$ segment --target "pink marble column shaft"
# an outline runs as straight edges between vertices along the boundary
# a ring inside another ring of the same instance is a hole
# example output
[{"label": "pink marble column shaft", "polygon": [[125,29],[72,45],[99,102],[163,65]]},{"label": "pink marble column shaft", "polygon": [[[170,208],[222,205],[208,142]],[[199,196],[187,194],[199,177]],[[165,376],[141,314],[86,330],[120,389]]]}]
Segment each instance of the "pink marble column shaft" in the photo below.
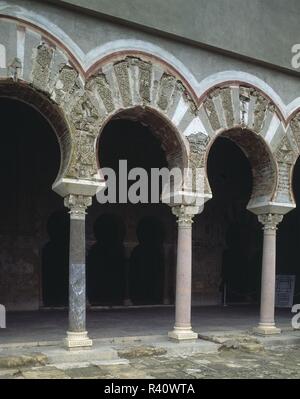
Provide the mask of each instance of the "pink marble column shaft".
[{"label": "pink marble column shaft", "polygon": [[275,296],[276,262],[276,232],[278,223],[280,223],[283,217],[282,215],[274,214],[266,214],[264,215],[259,215],[259,220],[263,225],[264,234],[263,247],[262,272],[261,287],[261,296],[260,319],[259,325],[254,331],[263,335],[280,333],[280,330],[275,327]]},{"label": "pink marble column shaft", "polygon": [[173,213],[177,216],[178,228],[177,257],[176,284],[175,318],[175,325],[173,331],[169,332],[168,336],[172,339],[179,340],[197,339],[197,334],[192,331],[191,322],[191,302],[192,268],[192,217],[194,216],[187,213],[187,207],[183,206],[179,206],[172,209]]}]

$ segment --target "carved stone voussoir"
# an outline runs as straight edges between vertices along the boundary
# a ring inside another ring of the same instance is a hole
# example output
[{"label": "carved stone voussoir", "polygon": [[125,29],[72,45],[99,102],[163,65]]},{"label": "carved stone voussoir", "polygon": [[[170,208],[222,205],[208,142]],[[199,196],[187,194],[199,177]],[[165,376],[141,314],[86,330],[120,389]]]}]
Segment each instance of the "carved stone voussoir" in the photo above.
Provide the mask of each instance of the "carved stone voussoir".
[{"label": "carved stone voussoir", "polygon": [[76,130],[85,132],[91,134],[95,136],[98,134],[100,127],[100,118],[97,110],[91,99],[86,92],[77,102],[73,108],[71,112],[69,117],[70,121],[74,126]]},{"label": "carved stone voussoir", "polygon": [[258,218],[259,222],[263,224],[263,229],[266,230],[275,230],[277,229],[277,225],[282,221],[283,217],[283,215],[278,214],[274,214],[268,213],[270,214],[266,214],[258,215]]},{"label": "carved stone voussoir", "polygon": [[86,208],[90,206],[92,203],[92,197],[88,196],[80,195],[75,195],[71,194],[64,198],[64,205],[70,209],[71,218],[76,219],[84,219],[85,217],[86,212]]}]

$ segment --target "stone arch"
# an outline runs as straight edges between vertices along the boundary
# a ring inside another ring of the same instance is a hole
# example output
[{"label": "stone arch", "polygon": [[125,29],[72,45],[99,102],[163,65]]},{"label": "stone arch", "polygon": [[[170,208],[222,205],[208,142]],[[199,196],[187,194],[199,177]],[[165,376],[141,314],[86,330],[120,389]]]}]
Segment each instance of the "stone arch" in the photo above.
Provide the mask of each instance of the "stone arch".
[{"label": "stone arch", "polygon": [[295,201],[294,197],[293,188],[292,182],[294,169],[300,154],[300,110],[296,109],[291,116],[288,127],[286,136],[283,140],[283,142],[280,150],[278,150],[278,157],[280,157],[280,161],[284,162],[286,173],[289,177],[290,190],[289,194],[293,201]]},{"label": "stone arch", "polygon": [[281,125],[285,123],[284,118],[280,110],[269,97],[256,87],[240,82],[224,82],[224,83],[212,88],[202,95],[199,107],[199,117],[208,136],[213,137],[220,129],[231,129],[237,127],[248,129],[262,136],[266,142],[272,146],[272,141],[281,133]]},{"label": "stone arch", "polygon": [[[98,134],[106,119],[120,110],[138,107],[150,109],[163,116],[182,136],[188,152],[188,167],[203,169],[205,184],[203,196],[209,198],[211,194],[205,174],[205,155],[208,144],[219,131],[238,127],[250,130],[261,136],[276,158],[278,173],[276,194],[274,200],[285,203],[294,202],[290,182],[294,160],[299,152],[297,138],[293,132],[297,112],[289,106],[285,106],[278,95],[266,84],[254,76],[237,71],[224,71],[198,82],[191,72],[176,58],[164,50],[143,42],[135,41],[131,44],[121,40],[116,42],[112,50],[107,47],[93,49],[86,56],[66,33],[47,20],[37,21],[22,8],[22,19],[15,8],[3,8],[0,17],[0,24],[10,33],[1,37],[1,45],[6,51],[6,68],[0,67],[0,79],[12,80],[29,84],[33,89],[47,97],[61,112],[66,122],[68,132],[61,146],[65,150],[63,166],[59,177],[54,185],[54,190],[64,196],[71,192],[78,194],[93,194],[100,188],[101,184],[97,170],[95,151]],[[9,46],[12,36],[17,41],[15,46]],[[289,109],[294,112],[287,120]]]},{"label": "stone arch", "polygon": [[[257,88],[241,82],[226,82],[213,88],[203,95],[198,110],[198,117],[202,125],[202,131],[206,136],[206,143],[202,140],[206,159],[212,142],[220,133],[236,142],[238,146],[242,148],[253,165],[254,183],[254,189],[248,206],[252,208],[262,204],[276,204],[281,207],[293,207],[293,199],[291,194],[289,158],[293,158],[294,146],[290,130],[280,110],[267,95]],[[205,188],[210,192],[208,181]],[[259,158],[255,151],[260,153]]]},{"label": "stone arch", "polygon": [[[62,157],[60,170],[56,180],[53,185],[53,189],[63,196],[72,193],[82,192],[80,186],[84,186],[88,194],[92,185],[88,183],[89,176],[87,178],[83,160],[86,149],[85,140],[87,133],[87,126],[91,124],[90,115],[85,109],[86,99],[84,84],[84,78],[78,62],[72,57],[63,44],[56,41],[54,37],[36,26],[18,18],[6,16],[0,19],[1,27],[9,33],[3,36],[3,46],[8,49],[6,59],[6,68],[0,68],[1,95],[13,96],[33,106],[45,116],[56,131],[61,150]],[[81,158],[83,166],[73,167],[71,161],[78,158],[78,153],[82,153]],[[12,37],[16,40],[15,46],[7,41]]]},{"label": "stone arch", "polygon": [[[96,145],[98,135],[109,120],[122,117],[133,118],[149,125],[152,130],[158,132],[163,146],[167,153],[169,165],[183,168],[194,167],[195,163],[195,157],[198,158],[197,148],[191,147],[188,135],[195,130],[191,124],[197,112],[197,108],[195,103],[181,79],[174,72],[169,70],[166,65],[143,55],[123,55],[117,54],[102,64],[86,82],[86,95],[88,99],[90,115],[95,114],[94,132],[90,134],[90,152]],[[93,166],[93,177],[97,176],[97,169],[96,152],[94,151],[95,162]],[[96,137],[93,136],[96,130]],[[195,150],[195,155],[191,149]]]},{"label": "stone arch", "polygon": [[68,140],[69,130],[67,122],[65,119],[63,114],[57,105],[51,102],[48,97],[33,88],[24,82],[14,82],[10,80],[0,80],[0,97],[4,97],[14,99],[25,103],[33,108],[41,114],[49,123],[56,135],[60,149],[60,153],[61,157],[60,166],[56,179],[53,185],[62,177],[67,167],[67,164],[70,157],[70,153],[71,149]]},{"label": "stone arch", "polygon": [[208,146],[206,154],[206,162],[208,157],[210,149],[218,137],[223,137],[228,139],[235,143],[242,151],[248,159],[251,166],[253,182],[252,191],[248,205],[248,209],[255,209],[269,205],[273,201],[277,184],[277,169],[275,160],[270,150],[260,136],[247,129],[237,128],[226,130],[220,132],[213,137]]},{"label": "stone arch", "polygon": [[[137,106],[130,108],[119,110],[110,116],[101,127],[97,140],[97,149],[99,146],[99,140],[104,129],[110,121],[118,119],[125,119],[139,122],[144,125],[148,126],[153,135],[158,138],[162,148],[165,152],[169,168],[178,167],[182,170],[188,167],[189,162],[188,143],[179,133],[170,122],[160,113],[158,113],[154,108]],[[99,160],[97,158],[97,164],[100,169],[101,166]]]},{"label": "stone arch", "polygon": [[[62,34],[57,39],[52,28],[49,33],[37,21],[21,20],[19,16],[2,14],[0,24],[11,33],[3,38],[4,42],[9,37],[16,37],[15,53],[11,51],[7,55],[7,68],[0,70],[0,79],[11,80],[30,85],[34,90],[50,100],[65,118],[68,129],[64,142],[60,143],[62,149],[68,148],[63,155],[63,167],[53,187],[55,191],[64,196],[70,193],[88,195],[93,195],[101,186],[97,166],[95,151],[98,134],[105,121],[120,110],[138,107],[151,110],[153,115],[160,115],[182,138],[183,149],[188,155],[188,160],[184,161],[185,165],[194,167],[197,163],[199,151],[193,145],[194,153],[189,151],[189,137],[197,128],[197,123],[193,122],[197,109],[195,95],[192,89],[180,73],[164,60],[160,60],[158,56],[129,50],[124,53],[114,53],[99,61],[86,72],[82,63],[82,58],[78,52],[71,54],[69,44],[61,41]],[[178,162],[174,153],[173,163]],[[8,48],[9,42],[2,44]],[[93,76],[89,76],[92,70]]]},{"label": "stone arch", "polygon": [[[298,132],[298,109],[293,109],[292,115],[288,118],[288,109],[267,85],[268,90],[262,91],[263,84],[258,78],[235,71],[219,73],[215,80],[212,76],[198,83],[188,69],[176,61],[166,52],[162,55],[155,47],[152,55],[144,49],[144,43],[138,43],[137,49],[125,49],[127,44],[123,43],[122,51],[105,52],[106,56],[99,59],[93,57],[94,51],[90,52],[89,63],[85,64],[84,55],[63,31],[58,32],[52,23],[49,33],[40,23],[29,18],[23,20],[10,9],[0,16],[0,23],[9,33],[1,38],[1,44],[6,53],[6,68],[0,67],[0,79],[9,82],[16,81],[20,84],[29,84],[32,89],[46,98],[61,114],[67,128],[63,139],[60,143],[63,153],[63,164],[53,189],[64,196],[71,192],[78,194],[93,194],[102,186],[98,175],[95,151],[98,134],[105,121],[120,111],[137,107],[150,110],[162,116],[180,135],[187,150],[189,167],[202,169],[206,180],[203,196],[209,198],[211,194],[205,172],[205,158],[208,145],[212,138],[221,131],[237,128],[247,129],[262,137],[276,159],[277,175],[277,185],[273,200],[280,203],[293,203],[291,184],[292,168],[299,153]],[[16,38],[16,46],[9,46],[8,38]],[[210,86],[210,82],[218,82],[214,86]],[[241,81],[244,75],[246,81]]]}]

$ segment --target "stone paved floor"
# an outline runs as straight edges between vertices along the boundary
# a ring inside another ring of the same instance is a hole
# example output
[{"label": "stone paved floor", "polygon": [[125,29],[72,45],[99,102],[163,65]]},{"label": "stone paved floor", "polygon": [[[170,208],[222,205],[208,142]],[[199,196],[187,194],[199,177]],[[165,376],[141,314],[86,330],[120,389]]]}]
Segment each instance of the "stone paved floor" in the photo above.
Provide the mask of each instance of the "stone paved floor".
[{"label": "stone paved floor", "polygon": [[[93,310],[89,310],[87,314],[87,329],[91,338],[107,338],[114,337],[155,335],[165,334],[173,328],[174,322],[174,307],[151,307],[147,308],[133,308]],[[31,312],[12,312],[7,314],[7,329],[0,329],[0,344],[25,342],[62,340],[65,336],[68,324],[68,315],[66,310],[46,310]],[[202,307],[192,307],[192,322],[194,330],[199,333],[213,331],[245,330],[256,326],[259,320],[259,308],[255,306],[212,306]],[[292,315],[289,309],[277,309],[276,314],[277,326],[283,329],[290,328]]]},{"label": "stone paved floor", "polygon": [[218,379],[237,379],[241,378],[252,379],[275,379],[279,378],[290,379],[300,379],[300,347],[290,347],[250,352],[237,349],[223,349],[214,354],[205,354],[190,356],[182,356],[172,357],[163,355],[159,356],[138,357],[125,360],[124,364],[95,365],[81,363],[70,365],[57,365],[5,370],[0,368],[0,378],[33,379],[80,379],[84,378],[99,379],[125,379],[130,378],[135,379],[144,378],[155,379],[159,378],[182,379]]},{"label": "stone paved floor", "polygon": [[[88,312],[88,327],[91,338],[102,338],[97,344],[103,357],[106,344],[109,350],[118,351],[119,358],[104,357],[109,360],[105,362],[99,360],[98,352],[92,360],[90,355],[86,358],[70,363],[70,357],[65,354],[65,350],[54,347],[38,347],[24,346],[23,350],[13,343],[39,341],[60,340],[64,337],[67,326],[67,313],[63,311],[49,311],[12,313],[7,316],[7,329],[0,329],[0,378],[37,379],[45,378],[60,379],[94,378],[98,379],[119,378],[145,378],[154,379],[161,378],[184,379],[221,378],[300,378],[300,344],[296,347],[287,346],[269,350],[270,346],[260,347],[254,342],[250,342],[247,350],[231,344],[225,348],[217,339],[219,334],[238,334],[239,330],[248,330],[258,323],[258,309],[254,307],[205,307],[193,308],[193,328],[204,337],[210,337],[210,345],[214,342],[219,342],[214,353],[203,352],[197,355],[170,352],[170,344],[155,345],[155,348],[162,347],[168,349],[168,354],[151,353],[146,356],[145,350],[132,357],[133,350],[129,350],[130,356],[119,349],[133,345],[132,341],[116,344],[121,340],[111,343],[112,337],[126,337],[135,336],[140,341],[139,337],[150,335],[150,344],[155,342],[155,334],[161,334],[166,340],[166,332],[173,327],[174,307],[167,308],[94,310]],[[277,323],[285,333],[280,337],[283,341],[295,337],[299,340],[298,334],[291,331],[291,313],[287,310],[279,310],[276,314]],[[34,352],[36,357],[39,353],[52,355],[52,361],[48,361],[46,366],[31,367],[25,357],[27,353]],[[5,354],[16,357],[17,362],[7,366],[1,366]],[[28,366],[24,366],[24,354],[26,362]],[[63,363],[67,357],[69,362]],[[205,345],[205,340],[200,341]]]}]

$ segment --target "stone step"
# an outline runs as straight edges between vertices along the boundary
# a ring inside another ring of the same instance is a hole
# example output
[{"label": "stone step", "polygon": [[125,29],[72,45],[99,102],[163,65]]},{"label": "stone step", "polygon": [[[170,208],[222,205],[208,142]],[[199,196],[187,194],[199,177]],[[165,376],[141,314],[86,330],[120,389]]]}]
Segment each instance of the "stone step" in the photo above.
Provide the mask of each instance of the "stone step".
[{"label": "stone step", "polygon": [[299,346],[300,344],[300,330],[296,333],[286,335],[282,334],[266,337],[258,337],[259,341],[263,344],[266,349],[270,349],[274,347],[291,346],[295,345]]},{"label": "stone step", "polygon": [[100,346],[96,345],[89,349],[79,350],[75,350],[69,351],[62,347],[60,348],[55,348],[51,347],[47,348],[43,348],[42,352],[47,356],[49,364],[58,363],[66,363],[87,362],[91,363],[93,361],[104,361],[119,360],[118,354],[116,350],[109,346]]}]

